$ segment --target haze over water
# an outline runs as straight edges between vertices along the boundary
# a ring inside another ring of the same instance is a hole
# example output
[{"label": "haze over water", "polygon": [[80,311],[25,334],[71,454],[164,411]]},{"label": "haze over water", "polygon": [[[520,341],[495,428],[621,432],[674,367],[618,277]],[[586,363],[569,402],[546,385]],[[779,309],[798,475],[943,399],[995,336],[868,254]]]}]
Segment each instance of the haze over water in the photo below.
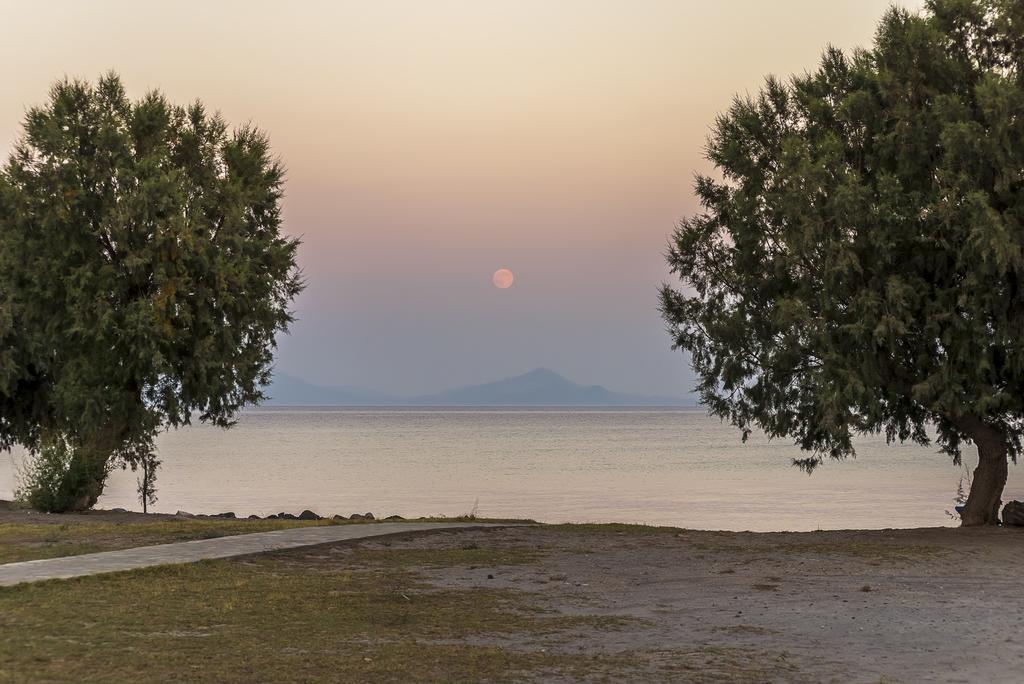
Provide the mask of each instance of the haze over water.
[{"label": "haze over water", "polygon": [[[878,17],[894,0],[651,2],[569,1],[310,2],[286,4],[189,0],[168,4],[105,0],[99,3],[10,3],[0,23],[0,54],[13,64],[0,97],[0,157],[10,153],[28,107],[45,101],[51,82],[64,76],[94,80],[109,68],[120,72],[132,98],[158,87],[176,104],[200,99],[234,125],[250,122],[265,130],[288,169],[283,229],[304,239],[298,258],[310,286],[295,302],[296,322],[279,343],[275,369],[325,385],[354,385],[400,396],[417,396],[550,365],[579,381],[644,395],[682,396],[695,385],[684,355],[673,351],[656,308],[657,284],[670,278],[662,252],[675,221],[700,209],[691,189],[694,174],[711,171],[702,153],[710,125],[735,94],[755,93],[769,73],[785,78],[813,67],[828,43],[847,50],[870,43]],[[918,447],[886,447],[882,438],[861,439],[858,460],[829,464],[810,478],[788,465],[797,449],[756,437],[741,445],[737,431],[699,413],[616,411],[376,411],[344,410],[249,410],[231,432],[200,426],[161,436],[157,511],[268,513],[310,507],[322,513],[462,514],[479,502],[479,514],[561,520],[621,520],[725,529],[799,529],[947,524],[959,474],[946,457]],[[114,472],[100,506],[137,508],[134,473]],[[0,455],[0,499],[14,492],[14,456]],[[507,287],[492,278],[504,266],[515,274]],[[916,10],[923,0],[896,0],[896,4]],[[1015,468],[1005,498],[1014,496]]]},{"label": "haze over water", "polygon": [[[689,528],[763,531],[934,526],[955,524],[943,511],[951,509],[961,471],[930,447],[886,445],[882,436],[859,439],[857,459],[827,463],[810,477],[788,464],[800,451],[783,441],[771,442],[756,434],[744,445],[736,430],[698,411],[590,409],[281,409],[248,410],[230,431],[200,425],[162,435],[158,445],[163,464],[159,474],[157,512],[266,514],[310,508],[323,515],[371,512],[378,516],[460,515],[473,510],[486,517],[529,517],[548,522],[616,521],[676,525]],[[115,470],[98,507],[138,509],[134,473]],[[9,498],[15,488],[14,456],[0,459],[0,498]],[[1012,467],[1004,499],[1024,498],[1016,467]],[[973,454],[967,454],[964,463],[973,467]]]},{"label": "haze over water", "polygon": [[[0,97],[0,156],[7,156],[28,107],[45,101],[51,82],[65,75],[93,80],[108,69],[119,71],[132,98],[158,87],[176,104],[200,99],[234,125],[250,122],[264,129],[288,169],[283,230],[304,240],[298,256],[309,286],[294,304],[298,319],[274,360],[278,370],[325,384],[364,386],[390,394],[414,396],[549,366],[588,383],[644,395],[679,395],[693,386],[684,355],[672,352],[657,309],[657,286],[670,277],[662,252],[677,220],[700,209],[692,192],[693,174],[710,170],[702,154],[709,127],[737,93],[756,92],[767,73],[786,77],[815,65],[827,43],[847,49],[870,43],[879,16],[894,0],[766,1],[622,0],[437,0],[433,2],[318,0],[295,3],[175,1],[0,3],[0,57],[9,65]],[[515,286],[502,290],[492,285],[492,273],[503,266],[515,273]],[[923,0],[898,0],[900,5],[917,9]]]}]

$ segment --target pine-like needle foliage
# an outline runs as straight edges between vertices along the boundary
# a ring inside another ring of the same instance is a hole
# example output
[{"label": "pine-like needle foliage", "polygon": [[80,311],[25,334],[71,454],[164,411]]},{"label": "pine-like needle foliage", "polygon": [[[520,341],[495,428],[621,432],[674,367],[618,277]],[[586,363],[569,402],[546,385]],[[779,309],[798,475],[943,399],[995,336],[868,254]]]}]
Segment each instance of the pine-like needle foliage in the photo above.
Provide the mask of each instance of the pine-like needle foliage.
[{"label": "pine-like needle foliage", "polygon": [[0,448],[20,443],[41,457],[62,462],[46,507],[59,510],[93,505],[111,465],[138,465],[160,429],[188,424],[192,418],[228,427],[241,406],[262,399],[261,387],[268,382],[276,334],[291,323],[290,303],[303,286],[295,261],[298,242],[280,233],[284,169],[271,154],[267,138],[252,126],[230,131],[223,120],[197,103],[187,107],[173,106],[157,91],[130,102],[118,77],[110,73],[95,84],[64,80],[53,87],[48,104],[28,111],[22,136],[0,176]]},{"label": "pine-like needle foliage", "polygon": [[920,15],[892,8],[881,22],[872,48],[848,54],[829,48],[815,71],[785,82],[770,77],[757,97],[738,98],[715,123],[706,151],[721,178],[698,177],[695,187],[704,211],[681,222],[671,241],[667,259],[685,288],[663,287],[660,305],[677,347],[690,351],[703,403],[747,433],[756,425],[773,437],[791,436],[809,455],[797,463],[810,470],[824,458],[853,454],[852,435],[883,430],[889,439],[929,444],[928,424],[935,426],[939,446],[958,460],[963,439],[1002,441],[1003,459],[1020,454],[1024,405],[1024,3],[1008,0],[932,0]]}]

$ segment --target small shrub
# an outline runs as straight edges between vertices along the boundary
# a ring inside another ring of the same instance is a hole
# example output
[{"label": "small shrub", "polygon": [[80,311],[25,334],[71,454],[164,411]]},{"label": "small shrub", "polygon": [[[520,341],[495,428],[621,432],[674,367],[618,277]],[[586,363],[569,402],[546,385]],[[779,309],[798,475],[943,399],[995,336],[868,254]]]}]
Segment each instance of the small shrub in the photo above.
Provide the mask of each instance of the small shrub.
[{"label": "small shrub", "polygon": [[961,476],[959,481],[955,498],[955,504],[953,512],[947,509],[945,512],[947,516],[955,520],[960,520],[961,516],[957,508],[965,505],[967,501],[972,481],[971,475],[969,470],[965,468]]},{"label": "small shrub", "polygon": [[130,464],[133,471],[140,471],[140,475],[137,479],[137,491],[144,514],[148,512],[148,507],[157,501],[155,486],[157,470],[161,463],[150,449],[146,448]]},{"label": "small shrub", "polygon": [[[81,507],[79,500],[82,491],[88,489],[89,483],[97,481],[86,460],[73,458],[74,454],[72,446],[65,439],[57,439],[46,442],[37,453],[31,455],[22,463],[19,473],[20,484],[16,493],[16,498],[33,509],[45,512],[63,512]],[[106,471],[100,478],[101,483],[105,478]]]}]

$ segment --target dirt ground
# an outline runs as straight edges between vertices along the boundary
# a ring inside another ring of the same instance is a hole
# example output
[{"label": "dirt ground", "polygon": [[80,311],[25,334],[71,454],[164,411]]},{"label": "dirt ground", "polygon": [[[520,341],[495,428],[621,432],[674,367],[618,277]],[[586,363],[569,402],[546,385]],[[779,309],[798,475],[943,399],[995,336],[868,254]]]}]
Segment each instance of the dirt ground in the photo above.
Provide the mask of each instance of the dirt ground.
[{"label": "dirt ground", "polygon": [[[420,648],[436,655],[433,671],[405,662],[403,652],[392,653],[397,668],[386,681],[437,681],[434,674],[446,671],[445,653],[485,653],[522,662],[573,663],[570,669],[520,669],[514,678],[535,681],[637,681],[1024,682],[1024,592],[1020,591],[1024,558],[1024,529],[929,529],[795,533],[706,532],[615,524],[611,525],[547,525],[403,535],[300,549],[166,571],[162,589],[231,582],[231,608],[215,622],[251,629],[237,613],[266,608],[250,576],[288,577],[292,584],[280,588],[290,596],[337,592],[334,584],[364,577],[369,613],[347,627],[346,617],[328,629],[316,603],[301,610],[275,609],[277,618],[321,632],[333,657],[337,632],[351,627],[382,649]],[[40,587],[37,598],[9,591],[10,610],[22,606],[21,622],[34,620],[33,601],[52,594],[47,605],[72,605],[103,587],[120,596],[122,584],[144,587],[146,575],[126,573]],[[173,517],[105,512],[53,517],[0,505],[0,523],[58,523],[73,527],[103,521],[120,530]],[[433,622],[430,611],[394,625],[380,622],[371,607],[423,599],[432,592],[450,622]],[[35,628],[19,627],[19,633],[44,635],[10,650],[16,654],[57,634],[85,642],[96,629],[87,625],[57,627],[42,618]],[[206,638],[203,653],[211,662],[225,659],[245,646]],[[475,601],[503,601],[501,610],[471,615]],[[182,599],[155,595],[146,616],[161,601],[173,608]],[[291,648],[288,635],[272,630],[267,637]],[[344,676],[359,681],[363,659]],[[179,617],[166,617],[169,629],[180,631]],[[120,613],[113,613],[109,627],[117,631]],[[481,679],[504,682],[506,677],[480,674]],[[95,646],[83,649],[80,658],[93,657]],[[289,681],[285,674],[267,681]]]},{"label": "dirt ground", "polygon": [[140,512],[120,512],[105,510],[92,510],[84,512],[68,514],[54,514],[44,513],[25,508],[11,501],[0,500],[0,524],[54,524],[58,525],[75,524],[106,523],[148,523],[166,520],[176,520],[176,516],[168,514],[144,514]]},{"label": "dirt ground", "polygon": [[[1024,564],[1024,530],[994,528],[982,530],[934,529],[797,533],[721,533],[608,526],[562,526],[461,532],[361,543],[364,549],[533,548],[541,553],[531,562],[492,567],[419,569],[437,588],[509,588],[538,594],[547,609],[564,614],[600,615],[626,619],[620,629],[585,629],[550,642],[540,638],[530,647],[609,655],[628,652],[670,657],[683,651],[733,653],[777,681],[906,682],[1024,682],[1024,600],[1020,572]],[[342,563],[354,546],[342,545],[312,553],[327,563]],[[500,639],[482,641],[507,647]]]}]

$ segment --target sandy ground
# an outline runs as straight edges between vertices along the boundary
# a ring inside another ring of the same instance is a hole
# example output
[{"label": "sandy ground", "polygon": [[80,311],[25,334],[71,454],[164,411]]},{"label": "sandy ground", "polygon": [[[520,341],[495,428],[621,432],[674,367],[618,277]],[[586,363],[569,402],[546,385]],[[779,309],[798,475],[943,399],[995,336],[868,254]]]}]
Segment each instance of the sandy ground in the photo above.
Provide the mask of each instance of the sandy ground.
[{"label": "sandy ground", "polygon": [[[414,538],[364,542],[364,548],[516,547],[541,549],[540,559],[524,564],[466,569],[420,569],[439,587],[504,587],[539,593],[548,609],[559,612],[627,618],[626,628],[585,630],[555,643],[539,642],[533,646],[588,653],[646,652],[653,657],[689,649],[737,654],[765,670],[768,680],[860,682],[1024,682],[1024,599],[1020,575],[1024,560],[1024,529],[937,529],[795,533],[723,533],[664,530],[650,533],[604,531],[584,528],[521,528],[436,534]],[[333,551],[343,557],[352,547],[338,546]]]}]

